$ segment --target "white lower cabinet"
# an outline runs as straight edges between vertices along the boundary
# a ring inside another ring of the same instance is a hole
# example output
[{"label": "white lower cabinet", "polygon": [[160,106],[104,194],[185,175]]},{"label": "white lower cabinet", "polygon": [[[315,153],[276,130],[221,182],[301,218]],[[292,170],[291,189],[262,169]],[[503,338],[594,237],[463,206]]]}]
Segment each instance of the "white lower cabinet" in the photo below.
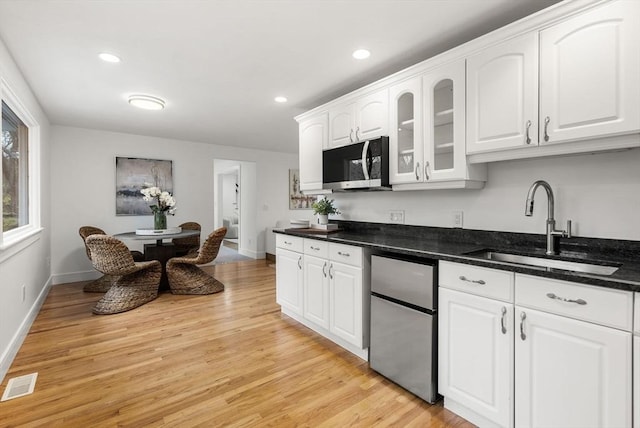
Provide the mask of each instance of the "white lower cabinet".
[{"label": "white lower cabinet", "polygon": [[[638,427],[638,420],[632,426],[632,363],[639,364],[638,336],[632,351],[633,293],[449,262],[440,262],[439,313],[439,391],[445,398],[445,407],[480,426],[518,427]],[[638,395],[638,375],[636,370],[636,408]]]},{"label": "white lower cabinet", "polygon": [[329,306],[329,275],[328,277],[329,264],[328,260],[308,255],[304,256],[304,302],[303,317],[328,330],[330,313]]},{"label": "white lower cabinet", "polygon": [[302,301],[303,291],[302,287],[303,281],[303,255],[297,252],[280,248],[276,248],[276,275],[277,279],[276,286],[276,300],[281,306],[298,315],[302,315],[303,311],[303,299]]},{"label": "white lower cabinet", "polygon": [[[513,304],[440,287],[439,294],[439,393],[446,397],[448,408],[452,402],[459,403],[497,425],[506,427],[512,426],[513,414],[512,386],[513,382]],[[462,411],[463,416],[482,426],[488,426],[481,418],[470,416]]]},{"label": "white lower cabinet", "polygon": [[640,293],[636,292],[635,294],[634,315],[633,364],[633,374],[634,372],[633,381],[634,386],[633,389],[633,397],[634,428],[640,428]]},{"label": "white lower cabinet", "polygon": [[330,318],[330,331],[350,343],[360,348],[368,346],[368,339],[366,341],[363,333],[364,329],[363,316],[363,273],[361,268],[350,266],[332,261],[331,260],[329,269],[330,285],[330,305],[331,309]]},{"label": "white lower cabinet", "polygon": [[518,329],[515,347],[515,426],[519,428],[534,427],[578,427],[582,428],[631,427],[631,336],[628,332],[518,306],[516,310]]},{"label": "white lower cabinet", "polygon": [[361,248],[319,240],[295,237],[294,245],[299,252],[281,248],[287,242],[292,243],[291,236],[278,234],[277,238],[276,261],[276,295],[283,312],[365,360],[368,356],[368,340],[370,285],[370,254]]}]

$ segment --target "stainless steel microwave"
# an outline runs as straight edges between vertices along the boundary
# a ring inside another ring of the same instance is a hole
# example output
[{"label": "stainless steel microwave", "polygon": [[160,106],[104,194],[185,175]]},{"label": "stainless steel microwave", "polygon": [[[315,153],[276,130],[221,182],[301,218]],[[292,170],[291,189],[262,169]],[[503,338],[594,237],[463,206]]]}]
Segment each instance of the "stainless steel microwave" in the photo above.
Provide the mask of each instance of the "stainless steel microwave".
[{"label": "stainless steel microwave", "polygon": [[335,148],[323,150],[323,188],[336,191],[359,190],[391,190],[389,183],[389,139],[386,135],[378,138],[359,142]]}]

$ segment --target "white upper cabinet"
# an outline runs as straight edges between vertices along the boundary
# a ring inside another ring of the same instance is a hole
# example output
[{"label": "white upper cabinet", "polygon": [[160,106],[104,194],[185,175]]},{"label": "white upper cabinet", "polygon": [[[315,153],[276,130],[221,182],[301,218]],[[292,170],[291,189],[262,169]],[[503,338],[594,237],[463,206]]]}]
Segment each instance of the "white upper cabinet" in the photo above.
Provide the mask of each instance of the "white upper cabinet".
[{"label": "white upper cabinet", "polygon": [[390,122],[390,181],[394,186],[394,190],[413,190],[421,188],[482,187],[486,178],[486,170],[480,165],[468,167],[465,152],[465,60],[459,60],[438,67],[419,77],[398,84],[390,88],[391,109]]},{"label": "white upper cabinet", "polygon": [[329,110],[329,123],[330,129],[329,148],[337,147],[355,142],[377,137],[388,134],[388,90],[385,89],[360,98],[353,102],[337,106]]},{"label": "white upper cabinet", "polygon": [[489,48],[467,59],[467,139],[466,150],[469,154],[515,147],[537,146],[538,134],[538,32],[533,32]]},{"label": "white upper cabinet", "polygon": [[545,144],[639,131],[640,125],[640,1],[616,1],[580,15],[540,32],[540,112],[541,144]]},{"label": "white upper cabinet", "polygon": [[471,155],[470,162],[477,162],[604,150],[638,146],[640,139],[636,138],[602,140],[598,137],[613,137],[640,132],[640,14],[640,1],[613,1],[598,6],[542,30],[533,31],[490,47],[467,58],[467,154]]},{"label": "white upper cabinet", "polygon": [[299,126],[299,150],[300,180],[299,186],[301,191],[310,191],[322,189],[322,150],[328,146],[328,113],[323,113],[314,117],[301,122]]},{"label": "white upper cabinet", "polygon": [[460,60],[438,68],[423,77],[424,103],[424,167],[422,173],[425,181],[436,181],[471,178],[468,173],[465,152],[465,60]]},{"label": "white upper cabinet", "polygon": [[389,171],[391,184],[410,183],[418,181],[418,159],[422,166],[423,155],[422,114],[422,77],[417,77],[394,85],[390,89],[389,160],[390,164]]}]

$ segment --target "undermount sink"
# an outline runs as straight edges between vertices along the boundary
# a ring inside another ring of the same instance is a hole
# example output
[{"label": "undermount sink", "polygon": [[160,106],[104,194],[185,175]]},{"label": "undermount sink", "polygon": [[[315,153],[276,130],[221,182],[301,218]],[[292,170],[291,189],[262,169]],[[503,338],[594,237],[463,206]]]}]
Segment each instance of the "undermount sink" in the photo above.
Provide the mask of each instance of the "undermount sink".
[{"label": "undermount sink", "polygon": [[505,253],[486,250],[477,251],[464,254],[466,255],[478,258],[521,265],[564,270],[578,272],[595,274],[600,275],[610,275],[617,271],[620,266],[619,264],[596,264],[572,261],[560,260],[533,256]]}]

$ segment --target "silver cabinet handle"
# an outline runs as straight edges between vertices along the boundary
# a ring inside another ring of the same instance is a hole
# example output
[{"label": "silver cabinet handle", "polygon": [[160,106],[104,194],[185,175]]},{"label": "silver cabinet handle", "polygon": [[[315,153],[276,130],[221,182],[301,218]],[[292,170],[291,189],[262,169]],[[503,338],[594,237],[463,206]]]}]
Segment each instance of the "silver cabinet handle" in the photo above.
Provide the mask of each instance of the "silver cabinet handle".
[{"label": "silver cabinet handle", "polygon": [[341,256],[349,257],[350,255],[350,253],[338,251],[338,253],[337,254]]},{"label": "silver cabinet handle", "polygon": [[327,262],[325,261],[322,269],[324,277],[326,278],[327,276],[326,268],[327,266]]},{"label": "silver cabinet handle", "polygon": [[503,334],[506,334],[507,332],[505,322],[507,311],[506,307],[503,306],[501,312],[502,313],[501,320],[501,330]]},{"label": "silver cabinet handle", "polygon": [[315,251],[319,251],[321,249],[318,247],[310,246],[310,249]]},{"label": "silver cabinet handle", "polygon": [[429,180],[428,167],[429,169],[429,163],[427,160],[425,163],[424,171],[425,175],[425,179],[428,180]]},{"label": "silver cabinet handle", "polygon": [[579,305],[587,305],[586,301],[582,299],[569,299],[558,296],[553,293],[547,293],[546,296],[551,299],[558,300],[565,302],[571,303],[575,303]]},{"label": "silver cabinet handle", "polygon": [[329,275],[330,279],[333,279],[334,278],[332,270],[333,269],[333,265],[331,264],[329,267]]},{"label": "silver cabinet handle", "polygon": [[292,245],[292,242],[286,241],[284,241],[284,244],[287,245]]},{"label": "silver cabinet handle", "polygon": [[418,162],[417,161],[415,171],[416,181],[417,181],[421,178],[419,177],[420,163]]},{"label": "silver cabinet handle", "polygon": [[298,260],[298,266],[301,271],[302,269],[301,263],[302,259],[302,256],[300,256]]},{"label": "silver cabinet handle", "polygon": [[353,129],[350,130],[349,138],[350,142],[354,142],[353,137]]},{"label": "silver cabinet handle", "polygon": [[550,117],[548,116],[547,115],[545,119],[544,132],[544,141],[547,142],[549,141],[548,126],[548,125],[550,121]]},{"label": "silver cabinet handle", "polygon": [[529,133],[532,123],[529,119],[526,123],[526,144],[531,144],[531,139]]},{"label": "silver cabinet handle", "polygon": [[358,135],[359,131],[359,127],[357,127],[355,132],[356,140],[354,141],[360,141],[360,136]]},{"label": "silver cabinet handle", "polygon": [[526,318],[526,313],[524,312],[522,312],[520,318],[521,318],[520,327],[520,336],[522,341],[526,340],[526,335],[524,331],[524,322]]},{"label": "silver cabinet handle", "polygon": [[469,279],[464,276],[460,276],[459,279],[463,281],[464,281],[481,285],[485,285],[487,283],[483,280],[473,280]]}]

